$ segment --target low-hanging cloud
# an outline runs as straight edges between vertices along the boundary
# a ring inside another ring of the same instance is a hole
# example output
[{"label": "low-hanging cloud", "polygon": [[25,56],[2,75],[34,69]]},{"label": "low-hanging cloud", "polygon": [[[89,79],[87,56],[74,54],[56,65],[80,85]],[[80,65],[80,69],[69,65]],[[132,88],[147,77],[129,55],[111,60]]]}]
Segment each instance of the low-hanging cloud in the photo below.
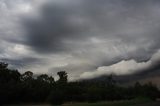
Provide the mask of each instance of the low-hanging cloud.
[{"label": "low-hanging cloud", "polygon": [[132,59],[133,60],[123,60],[115,64],[108,66],[103,66],[99,67],[96,71],[90,72],[84,72],[84,73],[80,75],[80,79],[90,79],[98,77],[105,75],[112,75],[110,74],[119,75],[129,75],[142,72],[148,70],[154,71],[152,70],[151,69],[158,66],[160,61],[160,50],[158,50],[158,52],[153,55],[149,61],[145,62],[136,62],[136,61]]}]

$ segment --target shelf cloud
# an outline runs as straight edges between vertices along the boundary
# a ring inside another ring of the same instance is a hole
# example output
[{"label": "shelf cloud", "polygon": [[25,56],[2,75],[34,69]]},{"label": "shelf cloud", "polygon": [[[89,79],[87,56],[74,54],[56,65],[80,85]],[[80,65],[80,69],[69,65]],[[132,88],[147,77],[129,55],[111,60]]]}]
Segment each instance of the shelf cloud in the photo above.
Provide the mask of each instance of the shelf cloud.
[{"label": "shelf cloud", "polygon": [[160,58],[160,50],[152,56],[151,59],[145,62],[136,62],[136,61],[132,59],[133,60],[123,60],[119,62],[109,66],[103,66],[96,68],[98,69],[92,72],[85,72],[80,75],[80,79],[89,79],[98,77],[106,75],[112,75],[110,74],[117,75],[129,75],[142,72],[146,73],[145,72],[145,71],[150,70],[154,71],[152,69],[157,67],[159,66]]}]

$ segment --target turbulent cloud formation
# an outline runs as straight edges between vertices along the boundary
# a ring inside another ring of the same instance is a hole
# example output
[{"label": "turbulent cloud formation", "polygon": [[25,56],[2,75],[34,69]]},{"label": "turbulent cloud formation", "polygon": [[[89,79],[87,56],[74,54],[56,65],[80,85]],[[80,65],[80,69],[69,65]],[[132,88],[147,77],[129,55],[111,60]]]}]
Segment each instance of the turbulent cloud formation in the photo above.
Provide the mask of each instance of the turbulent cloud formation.
[{"label": "turbulent cloud formation", "polygon": [[105,75],[115,74],[116,75],[128,75],[136,73],[139,73],[143,71],[150,70],[155,67],[159,66],[160,58],[160,49],[158,52],[153,55],[149,61],[145,62],[137,62],[134,60],[129,60],[125,61],[123,60],[115,64],[109,66],[105,66],[99,67],[96,71],[92,72],[84,72],[84,73],[80,75],[80,79],[88,79],[98,77]]},{"label": "turbulent cloud formation", "polygon": [[160,22],[160,4],[159,0],[138,0],[140,1],[131,0],[62,0],[0,0],[0,60],[8,62],[14,67],[16,67],[21,70],[32,70],[36,73],[47,73],[54,74],[58,71],[65,70],[70,74],[70,80],[91,78],[106,74],[114,73],[118,75],[132,74],[149,69],[159,62],[159,57],[155,56],[159,53],[160,46],[159,42],[160,38],[159,34]]},{"label": "turbulent cloud formation", "polygon": [[[28,30],[29,35],[28,36],[28,42],[36,51],[45,52],[61,52],[69,50],[75,51],[75,49],[84,47],[83,44],[86,43],[86,48],[93,48],[98,42],[106,46],[105,44],[111,41],[113,41],[108,47],[112,47],[117,45],[114,43],[119,43],[124,47],[128,45],[128,49],[134,49],[131,51],[135,51],[135,49],[144,49],[139,52],[153,52],[145,48],[154,48],[152,49],[158,48],[154,41],[160,39],[158,30],[159,28],[159,14],[157,10],[159,6],[152,2],[133,3],[129,1],[122,1],[117,2],[109,0],[101,0],[97,1],[95,0],[79,1],[68,0],[68,2],[63,3],[59,3],[51,2],[47,4],[42,7],[40,12],[40,16],[35,19],[26,20],[26,26]],[[150,36],[156,36],[156,39]],[[79,42],[78,44],[74,42]]]}]

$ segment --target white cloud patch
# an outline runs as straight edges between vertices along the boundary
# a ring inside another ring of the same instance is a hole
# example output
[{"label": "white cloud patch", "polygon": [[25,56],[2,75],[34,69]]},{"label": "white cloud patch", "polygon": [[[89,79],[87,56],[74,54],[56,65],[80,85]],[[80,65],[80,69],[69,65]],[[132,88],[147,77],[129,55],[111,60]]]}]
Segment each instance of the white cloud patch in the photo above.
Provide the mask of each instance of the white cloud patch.
[{"label": "white cloud patch", "polygon": [[92,72],[85,72],[80,75],[80,79],[89,79],[99,77],[104,75],[108,75],[112,74],[117,75],[127,75],[134,74],[138,72],[146,70],[153,66],[157,64],[157,62],[160,62],[160,50],[158,50],[158,52],[153,55],[149,61],[145,62],[136,62],[136,61],[132,59],[133,60],[123,60],[115,64],[108,66],[104,66],[98,67],[98,69]]}]

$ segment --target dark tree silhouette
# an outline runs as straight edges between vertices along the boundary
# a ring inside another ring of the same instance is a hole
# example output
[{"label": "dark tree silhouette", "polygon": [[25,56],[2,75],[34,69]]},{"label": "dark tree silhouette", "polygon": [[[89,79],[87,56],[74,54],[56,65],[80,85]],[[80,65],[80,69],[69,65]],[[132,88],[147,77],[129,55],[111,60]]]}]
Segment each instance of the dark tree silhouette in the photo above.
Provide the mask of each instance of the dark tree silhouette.
[{"label": "dark tree silhouette", "polygon": [[60,77],[59,78],[58,82],[62,83],[66,83],[68,81],[67,77],[68,77],[67,73],[65,71],[61,71],[56,74]]},{"label": "dark tree silhouette", "polygon": [[52,84],[55,82],[53,77],[51,75],[50,78],[47,74],[43,74],[39,76],[38,75],[37,80],[44,82],[46,82]]},{"label": "dark tree silhouette", "polygon": [[0,63],[0,70],[2,70],[7,69],[8,65],[7,63],[1,62]]},{"label": "dark tree silhouette", "polygon": [[116,83],[116,81],[114,79],[112,74],[108,76],[106,82],[107,86],[113,87]]},{"label": "dark tree silhouette", "polygon": [[160,92],[158,88],[154,85],[151,83],[146,84],[142,84],[138,82],[134,85],[129,87],[123,87],[118,85],[114,79],[113,75],[108,76],[104,82],[94,80],[90,81],[90,80],[74,82],[67,82],[67,76],[68,78],[67,72],[63,71],[58,72],[57,75],[59,76],[59,80],[55,82],[53,77],[46,74],[42,74],[36,77],[32,77],[34,76],[32,72],[28,71],[23,74],[19,73],[18,70],[9,69],[8,64],[1,62],[0,63],[0,105],[5,104],[27,103],[43,103],[62,104],[66,102],[90,102],[107,101],[133,99],[139,97],[143,97],[148,98],[154,100],[160,96]]},{"label": "dark tree silhouette", "polygon": [[25,72],[23,75],[22,73],[22,77],[21,77],[23,81],[30,80],[33,78],[33,72],[29,71]]}]

